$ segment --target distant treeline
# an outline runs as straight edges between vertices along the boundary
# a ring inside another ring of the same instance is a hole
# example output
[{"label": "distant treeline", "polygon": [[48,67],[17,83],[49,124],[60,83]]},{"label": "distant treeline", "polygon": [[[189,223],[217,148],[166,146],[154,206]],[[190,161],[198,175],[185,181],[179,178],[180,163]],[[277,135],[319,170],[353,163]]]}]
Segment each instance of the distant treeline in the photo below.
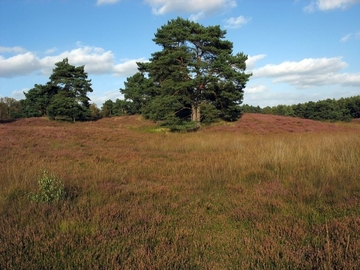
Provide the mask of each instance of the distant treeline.
[{"label": "distant treeline", "polygon": [[316,102],[310,101],[311,102],[302,103],[291,105],[279,105],[271,107],[268,106],[263,108],[256,106],[245,104],[241,106],[243,113],[257,113],[277,115],[297,117],[305,119],[308,119],[324,121],[350,121],[354,118],[360,118],[360,96],[355,96],[353,97],[345,98],[341,98],[337,100],[333,99],[320,100]]},{"label": "distant treeline", "polygon": [[[242,113],[257,113],[277,115],[297,117],[307,119],[326,121],[350,121],[355,118],[360,118],[360,95],[347,98],[342,98],[338,100],[332,99],[321,100],[313,103],[313,101],[291,105],[279,105],[271,107],[268,106],[263,108],[246,104],[241,105]],[[105,117],[128,115],[135,114],[132,103],[124,100],[117,99],[116,101],[109,100],[105,101],[100,110],[95,104],[90,104],[90,110],[91,114],[89,118],[93,120]],[[2,122],[18,118],[25,118],[35,116],[28,114],[23,105],[25,101],[21,100],[19,101],[9,97],[0,98],[0,119]]]}]

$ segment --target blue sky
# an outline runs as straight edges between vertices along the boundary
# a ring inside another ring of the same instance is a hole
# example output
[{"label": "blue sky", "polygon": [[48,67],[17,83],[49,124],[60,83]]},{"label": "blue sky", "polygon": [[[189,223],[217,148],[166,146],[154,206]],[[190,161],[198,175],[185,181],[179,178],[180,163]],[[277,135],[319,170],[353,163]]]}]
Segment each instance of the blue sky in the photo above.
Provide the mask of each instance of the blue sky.
[{"label": "blue sky", "polygon": [[283,104],[294,104],[330,98],[350,97],[360,94],[360,0],[0,0],[0,97],[24,98],[23,94],[37,84],[45,84],[50,76],[55,63],[68,56],[70,64],[77,66],[84,65],[92,82],[93,93],[88,94],[92,101],[100,107],[106,99],[122,98],[119,91],[127,77],[137,72],[136,61],[146,61],[155,52],[161,49],[152,40],[158,28],[178,16],[195,21],[205,26],[218,25],[227,32],[226,39],[234,43],[234,53],[243,52],[249,56],[247,63],[247,71],[253,73],[245,90],[244,103],[262,107]]}]

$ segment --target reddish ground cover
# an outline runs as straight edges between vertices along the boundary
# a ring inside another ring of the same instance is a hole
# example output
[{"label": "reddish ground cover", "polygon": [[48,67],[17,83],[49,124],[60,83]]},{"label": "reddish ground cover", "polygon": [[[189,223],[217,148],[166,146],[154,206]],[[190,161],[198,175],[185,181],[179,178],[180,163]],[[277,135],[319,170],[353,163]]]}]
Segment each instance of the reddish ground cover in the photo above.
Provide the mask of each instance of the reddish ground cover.
[{"label": "reddish ground cover", "polygon": [[[340,125],[337,123],[331,123],[311,120],[291,117],[260,114],[244,114],[241,119],[236,122],[224,125],[212,126],[207,129],[210,131],[224,131],[239,132],[247,134],[252,134],[287,133],[316,132],[324,132],[347,131],[352,131],[359,128],[355,125]],[[360,123],[360,119],[356,119],[351,123]]]}]

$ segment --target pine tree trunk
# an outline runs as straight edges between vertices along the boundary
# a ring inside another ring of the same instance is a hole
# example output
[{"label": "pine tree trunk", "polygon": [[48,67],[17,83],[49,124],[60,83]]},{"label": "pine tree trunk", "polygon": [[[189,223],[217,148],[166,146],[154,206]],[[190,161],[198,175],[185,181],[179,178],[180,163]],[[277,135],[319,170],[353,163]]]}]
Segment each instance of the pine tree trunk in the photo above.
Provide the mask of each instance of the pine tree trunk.
[{"label": "pine tree trunk", "polygon": [[196,123],[200,124],[201,115],[200,114],[200,106],[198,106],[192,105],[192,111],[191,120],[194,122],[198,122]]}]

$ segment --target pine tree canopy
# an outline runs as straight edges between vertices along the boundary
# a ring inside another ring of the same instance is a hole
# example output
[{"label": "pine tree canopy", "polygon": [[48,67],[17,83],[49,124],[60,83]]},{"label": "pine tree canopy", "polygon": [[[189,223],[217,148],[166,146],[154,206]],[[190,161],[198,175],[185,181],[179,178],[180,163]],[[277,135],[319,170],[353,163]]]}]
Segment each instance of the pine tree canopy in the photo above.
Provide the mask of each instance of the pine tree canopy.
[{"label": "pine tree canopy", "polygon": [[120,89],[126,100],[135,103],[136,113],[142,113],[145,117],[162,123],[166,125],[179,125],[191,122],[197,126],[202,122],[211,122],[221,119],[229,121],[235,121],[241,117],[240,105],[243,99],[244,89],[251,74],[245,74],[247,55],[242,53],[232,54],[233,44],[225,39],[226,31],[221,30],[219,26],[210,26],[206,27],[192,21],[177,18],[158,29],[153,40],[156,44],[160,46],[161,50],[152,54],[148,63],[138,63],[138,73],[127,79],[124,89]]},{"label": "pine tree canopy", "polygon": [[87,93],[93,91],[91,87],[91,80],[89,80],[83,66],[76,67],[72,65],[70,65],[67,58],[66,58],[56,64],[50,77],[50,81],[43,85],[36,84],[33,88],[26,93],[24,93],[26,98],[22,102],[22,106],[23,114],[28,117],[37,116],[42,116],[46,115],[53,119],[69,120],[74,121],[77,119],[86,119],[91,115],[89,99]]}]

